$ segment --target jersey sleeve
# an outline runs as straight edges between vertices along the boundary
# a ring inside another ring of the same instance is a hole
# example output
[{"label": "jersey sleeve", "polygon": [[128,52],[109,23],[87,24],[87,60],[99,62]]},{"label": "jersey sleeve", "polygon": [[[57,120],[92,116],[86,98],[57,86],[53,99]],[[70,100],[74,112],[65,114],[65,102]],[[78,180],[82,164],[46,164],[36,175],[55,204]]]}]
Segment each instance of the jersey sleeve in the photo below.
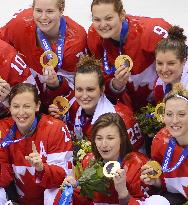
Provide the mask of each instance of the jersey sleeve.
[{"label": "jersey sleeve", "polygon": [[50,188],[59,187],[63,181],[67,174],[68,176],[72,170],[72,156],[73,158],[72,144],[71,137],[67,127],[63,122],[59,121],[59,123],[54,123],[53,128],[48,136],[48,140],[49,140],[48,144],[47,159],[45,164],[44,162],[44,170],[41,177],[40,185],[44,187],[45,188]]},{"label": "jersey sleeve", "polygon": [[20,54],[11,46],[7,43],[1,40],[0,41],[0,51],[1,49],[0,56],[0,72],[1,77],[5,80],[12,86],[22,82],[27,82],[33,84],[35,84],[35,81],[33,76],[32,75],[30,70],[23,59],[24,57]]},{"label": "jersey sleeve", "polygon": [[[11,167],[10,161],[8,148],[2,148],[0,145],[0,187],[4,187],[5,188],[13,181],[14,177],[12,166]],[[3,138],[4,139],[7,133],[6,128],[7,128],[6,123],[4,123],[1,119],[0,124],[0,133],[1,137],[0,141],[1,143]]]},{"label": "jersey sleeve", "polygon": [[141,168],[148,160],[148,158],[144,156],[145,155],[139,153],[133,152],[134,153],[130,153],[128,162],[125,161],[124,167],[125,165],[128,169],[126,177],[127,187],[128,190],[130,195],[130,199],[135,200],[142,200],[148,197],[149,197],[152,192],[153,191],[151,186],[144,184],[140,179],[141,172]]}]

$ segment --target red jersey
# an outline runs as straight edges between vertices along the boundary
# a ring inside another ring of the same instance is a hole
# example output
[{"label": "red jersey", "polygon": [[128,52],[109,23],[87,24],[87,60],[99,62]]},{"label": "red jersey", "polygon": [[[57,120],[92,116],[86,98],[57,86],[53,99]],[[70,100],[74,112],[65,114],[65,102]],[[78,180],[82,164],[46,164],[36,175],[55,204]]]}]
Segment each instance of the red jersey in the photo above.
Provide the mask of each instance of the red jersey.
[{"label": "red jersey", "polygon": [[[151,187],[144,184],[140,179],[140,170],[143,165],[148,161],[147,157],[140,153],[134,152],[127,154],[122,164],[122,167],[126,167],[127,171],[126,174],[126,185],[130,195],[129,203],[127,204],[132,205],[139,205],[140,201],[144,201],[145,198],[149,197],[149,193],[151,193]],[[97,205],[102,205],[100,204],[111,205],[109,204],[117,205],[119,204],[118,195],[118,194],[115,189],[113,182],[112,182],[108,190],[109,195],[108,196],[98,192],[96,192],[95,191],[93,200],[78,196],[79,193],[77,189],[73,194],[73,205],[92,205],[90,204]],[[93,157],[90,152],[90,154],[86,155],[83,161],[83,165],[85,169],[86,168]],[[59,199],[61,194],[60,195],[60,190],[56,197],[54,205],[58,204]],[[75,196],[77,199],[77,202],[74,198]]]},{"label": "red jersey", "polygon": [[[36,25],[33,18],[33,13],[32,9],[25,9],[7,23],[0,31],[0,38],[6,41],[14,47],[21,53],[25,56],[25,60],[27,64],[31,69],[33,75],[36,79],[36,81],[41,93],[42,100],[46,104],[51,104],[55,96],[62,95],[67,95],[72,88],[73,90],[74,76],[76,69],[76,64],[79,60],[79,56],[83,54],[87,48],[87,44],[86,33],[83,27],[78,24],[68,17],[64,17],[66,21],[66,29],[64,43],[63,57],[62,68],[56,74],[63,76],[63,80],[58,88],[51,90],[43,86],[44,82],[44,79],[42,75],[42,67],[40,63],[40,56],[45,52],[41,47],[37,45]],[[51,45],[53,51],[56,53],[57,46],[55,43]],[[55,69],[57,72],[57,67]]]},{"label": "red jersey", "polygon": [[[146,105],[148,101],[150,101],[151,96],[155,79],[157,77],[154,63],[155,57],[155,48],[157,44],[163,37],[167,37],[167,30],[172,26],[160,18],[155,18],[131,16],[127,15],[126,18],[128,22],[128,34],[122,49],[122,53],[130,56],[133,61],[133,67],[128,82],[126,86],[126,91],[130,97],[134,108],[136,109]],[[103,58],[105,48],[107,52],[109,66],[112,67],[117,56],[120,55],[119,50],[119,43],[111,39],[102,39],[97,33],[92,24],[88,32],[88,47],[91,53],[100,59],[104,59]],[[118,95],[111,90],[110,82],[113,76],[114,75],[105,75],[106,79],[106,91],[107,95],[116,97],[121,98],[123,94]]]},{"label": "red jersey", "polygon": [[[11,87],[19,83],[25,82],[35,84],[35,82],[34,78],[31,73],[30,69],[28,67],[25,63],[22,57],[12,46],[5,42],[1,40],[0,41],[0,77],[8,83],[9,83]],[[0,108],[0,118],[7,114],[8,113],[8,109],[1,103]]]},{"label": "red jersey", "polygon": [[130,107],[119,102],[115,105],[114,105],[104,96],[102,97],[101,97],[96,107],[96,109],[93,115],[94,116],[87,116],[84,111],[79,105],[76,100],[76,98],[72,98],[70,101],[71,106],[68,113],[67,114],[67,118],[68,120],[66,122],[69,128],[69,129],[72,133],[74,135],[79,139],[84,138],[91,140],[91,135],[92,125],[99,116],[105,113],[112,112],[117,112],[122,118],[123,119],[126,126],[129,138],[134,150],[137,151],[143,147],[144,143],[144,139],[141,133],[141,131],[138,123],[135,117],[133,112]]},{"label": "red jersey", "polygon": [[[49,116],[43,115],[39,121],[36,129],[33,135],[21,141],[14,144],[10,144],[7,148],[0,148],[0,166],[1,170],[0,175],[0,187],[4,187],[8,186],[11,181],[15,180],[17,192],[19,197],[19,204],[36,205],[44,205],[44,193],[45,189],[54,189],[59,187],[63,181],[65,176],[70,173],[72,166],[72,144],[71,140],[70,135],[65,124],[61,121]],[[41,155],[44,166],[44,170],[41,172],[37,172],[24,157],[32,153],[32,141],[34,141],[37,150]],[[7,134],[10,128],[14,122],[11,118],[6,118],[8,119],[1,120],[0,125],[1,137],[4,138]],[[17,130],[15,134],[15,139],[19,139],[21,136],[20,132]]]},{"label": "red jersey", "polygon": [[[176,193],[180,193],[188,199],[188,158],[186,158],[183,162],[178,168],[173,171],[168,173],[168,172],[163,173],[164,180],[164,184],[166,188],[169,192]],[[157,161],[162,165],[163,159],[165,155],[169,140],[171,136],[167,129],[165,128],[164,128],[158,132],[152,143],[151,154],[153,159]],[[174,167],[182,153],[183,149],[183,147],[182,147],[177,144],[176,144],[172,158],[169,164],[170,168]]]}]

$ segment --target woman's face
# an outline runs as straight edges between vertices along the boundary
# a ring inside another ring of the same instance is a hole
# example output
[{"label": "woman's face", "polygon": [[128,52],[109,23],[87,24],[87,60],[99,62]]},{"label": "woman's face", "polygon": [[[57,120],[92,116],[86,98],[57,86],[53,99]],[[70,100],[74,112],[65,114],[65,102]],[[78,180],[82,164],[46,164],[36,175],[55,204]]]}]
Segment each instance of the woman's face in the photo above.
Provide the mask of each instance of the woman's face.
[{"label": "woman's face", "polygon": [[119,130],[117,126],[115,125],[112,125],[105,127],[98,130],[95,137],[95,143],[98,151],[103,159],[107,161],[117,161],[119,157],[120,151],[120,144],[121,142]]},{"label": "woman's face", "polygon": [[75,81],[75,96],[78,103],[85,111],[88,114],[92,115],[94,112],[97,104],[100,98],[103,93],[100,88],[99,85],[98,74],[93,72],[94,73],[80,73],[76,74]]},{"label": "woman's face", "polygon": [[101,3],[98,5],[94,5],[92,9],[92,13],[93,25],[98,34],[104,39],[111,38],[115,40],[119,40],[120,38],[120,34],[122,26],[122,18],[124,18],[123,14],[119,15],[114,9],[114,5],[109,3]]},{"label": "woman's face", "polygon": [[176,83],[180,81],[183,70],[183,67],[185,62],[181,62],[179,59],[178,60],[174,51],[172,51],[168,50],[164,52],[163,51],[159,51],[156,55],[156,70],[159,77],[166,83],[172,83],[172,84]]},{"label": "woman's face", "polygon": [[57,0],[35,0],[34,8],[33,9],[33,13],[34,19],[38,27],[47,35],[53,37],[57,36],[57,35],[59,31],[60,19],[62,15],[63,11],[59,11],[61,10],[57,7]]},{"label": "woman's face", "polygon": [[40,103],[36,104],[34,100],[34,96],[32,92],[24,92],[14,96],[10,104],[10,110],[13,120],[15,121],[18,128],[21,133],[24,133],[28,131],[32,124],[35,118],[35,113],[40,110],[39,109]]},{"label": "woman's face", "polygon": [[167,100],[165,108],[164,122],[165,122],[167,128],[172,136],[175,137],[179,144],[183,146],[188,145],[188,101],[185,100],[180,98],[174,98]]}]

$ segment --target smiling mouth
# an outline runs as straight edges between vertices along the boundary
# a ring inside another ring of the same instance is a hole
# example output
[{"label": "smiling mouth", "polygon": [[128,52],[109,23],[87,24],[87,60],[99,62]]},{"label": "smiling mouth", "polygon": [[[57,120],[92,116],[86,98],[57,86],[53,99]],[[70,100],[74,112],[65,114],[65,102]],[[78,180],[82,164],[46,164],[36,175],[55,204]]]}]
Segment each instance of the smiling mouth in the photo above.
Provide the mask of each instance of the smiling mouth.
[{"label": "smiling mouth", "polygon": [[28,119],[25,117],[21,117],[17,118],[19,122],[24,122]]}]

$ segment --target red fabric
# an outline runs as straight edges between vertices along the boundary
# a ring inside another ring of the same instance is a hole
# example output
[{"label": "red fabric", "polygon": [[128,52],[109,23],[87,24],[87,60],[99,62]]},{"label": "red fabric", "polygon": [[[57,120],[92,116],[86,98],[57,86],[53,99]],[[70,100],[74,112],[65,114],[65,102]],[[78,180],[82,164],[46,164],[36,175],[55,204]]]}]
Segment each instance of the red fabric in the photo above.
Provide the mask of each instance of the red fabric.
[{"label": "red fabric", "polygon": [[[136,152],[132,152],[125,158],[122,164],[124,168],[125,166],[128,168],[126,176],[126,180],[127,188],[130,194],[129,205],[136,205],[140,203],[136,200],[143,200],[147,197],[148,197],[152,190],[150,186],[147,186],[141,182],[140,177],[140,169],[148,160],[149,159],[142,154]],[[109,196],[99,193],[95,192],[94,195],[93,203],[105,203],[106,205],[115,204],[119,204],[118,195],[114,187],[113,182],[108,190]],[[78,195],[79,194],[78,190],[76,190],[73,196],[73,205],[85,205],[90,205],[91,201],[87,201],[86,197],[85,199],[85,204],[83,202],[82,196],[80,199]],[[90,153],[89,155],[86,155],[82,162],[84,166],[84,168],[86,168],[90,161],[93,157],[94,156]],[[58,203],[60,196],[60,192],[56,197],[56,203],[53,205],[57,205],[57,201]],[[74,199],[75,196],[77,200]]]},{"label": "red fabric", "polygon": [[[76,64],[78,61],[81,54],[85,53],[87,46],[86,32],[83,27],[78,24],[68,17],[65,17],[66,21],[66,28],[65,41],[63,55],[63,64],[62,62],[63,75],[66,76],[60,86],[56,90],[56,91],[48,89],[45,90],[43,87],[43,83],[41,79],[42,69],[40,62],[40,57],[44,52],[42,48],[37,45],[36,29],[36,25],[33,19],[33,13],[32,9],[26,9],[19,13],[4,26],[0,30],[0,38],[12,45],[17,50],[24,55],[26,63],[29,67],[33,69],[33,74],[36,78],[37,84],[40,90],[43,103],[47,105],[52,103],[53,98],[59,95],[67,95],[71,89],[70,88],[68,82],[69,74],[72,75],[71,80],[73,81],[74,74],[76,70]],[[52,50],[56,53],[56,45],[52,43]],[[57,71],[57,66],[55,70]]]},{"label": "red fabric", "polygon": [[[123,54],[130,56],[133,61],[133,68],[131,71],[131,75],[128,82],[126,87],[126,91],[130,97],[134,108],[137,109],[142,106],[146,105],[149,100],[151,92],[153,88],[154,82],[157,77],[154,64],[155,56],[154,52],[157,44],[165,34],[164,31],[157,29],[157,32],[155,29],[156,27],[168,30],[172,26],[166,22],[162,19],[158,18],[152,18],[132,16],[126,16],[128,22],[129,30],[128,35],[124,44],[123,49]],[[113,65],[116,58],[119,54],[119,46],[114,43],[111,39],[102,39],[97,33],[92,24],[88,32],[88,47],[91,53],[100,59],[103,59],[103,46],[107,51],[109,64],[110,68]],[[119,98],[121,99],[123,94],[116,94],[110,89],[109,84],[110,80],[112,79],[113,75],[105,75],[106,81],[106,94],[115,98]]]},{"label": "red fabric", "polygon": [[[63,122],[59,120],[53,118],[49,116],[43,115],[39,122],[36,130],[32,136],[26,139],[15,144],[11,144],[8,148],[0,148],[0,165],[1,169],[0,182],[0,187],[5,187],[14,179],[18,188],[17,191],[20,196],[20,204],[34,205],[43,205],[43,194],[45,189],[56,188],[60,186],[66,175],[65,170],[68,171],[67,167],[72,159],[70,154],[72,151],[72,143],[70,139],[70,133],[66,132],[65,126]],[[29,155],[32,151],[32,140],[35,143],[37,151],[42,155],[42,159],[44,166],[44,171],[40,175],[40,181],[36,181],[39,173],[35,171],[35,168],[31,166],[27,160],[25,160],[25,156]],[[0,129],[2,134],[2,138],[4,138],[12,125],[14,121],[10,118],[8,118],[0,121]],[[15,139],[20,138],[20,134],[17,130]],[[48,164],[47,160],[51,162]]]},{"label": "red fabric", "polygon": [[[185,188],[188,187],[188,158],[186,158],[182,164],[175,170],[171,172],[167,173],[163,173],[164,180],[163,181],[163,185],[169,192],[176,193],[180,193],[186,197],[187,199],[188,197],[188,190]],[[151,154],[153,159],[157,161],[162,165],[163,160],[167,147],[170,138],[171,138],[170,134],[166,128],[163,128],[160,132],[159,131],[153,141],[151,150],[152,150]],[[169,166],[171,168],[177,163],[180,156],[183,150],[183,147],[182,147],[177,144],[176,144],[174,152],[171,160]]]},{"label": "red fabric", "polygon": [[[141,133],[138,122],[137,121],[131,108],[127,105],[122,104],[121,102],[116,102],[118,103],[114,106],[116,111],[123,119],[126,126],[130,141],[133,146],[134,151],[138,151],[144,144],[144,139]],[[76,100],[75,100],[69,110],[69,118],[70,118],[67,122],[69,129],[73,134],[74,132],[74,125],[75,121],[76,113],[79,107],[79,105]],[[91,115],[90,119],[88,118],[87,122],[84,124],[82,128],[83,136],[87,137],[87,139],[91,141],[91,133],[92,127],[91,123],[93,115],[92,117]]]}]

